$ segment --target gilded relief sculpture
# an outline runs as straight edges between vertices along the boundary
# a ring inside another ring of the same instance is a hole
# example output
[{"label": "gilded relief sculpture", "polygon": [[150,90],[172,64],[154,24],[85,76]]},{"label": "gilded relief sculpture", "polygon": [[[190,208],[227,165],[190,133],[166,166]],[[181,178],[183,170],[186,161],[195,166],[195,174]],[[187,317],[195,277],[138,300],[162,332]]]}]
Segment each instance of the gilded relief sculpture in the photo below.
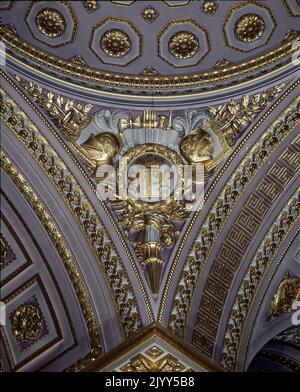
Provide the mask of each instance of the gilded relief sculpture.
[{"label": "gilded relief sculpture", "polygon": [[[93,120],[82,132],[76,143],[72,142],[79,154],[90,166],[94,165],[93,180],[97,182],[96,173],[101,164],[112,163],[118,171],[118,178],[126,178],[125,183],[121,186],[130,189],[132,182],[128,174],[134,165],[143,165],[147,171],[141,178],[143,182],[144,193],[140,199],[130,192],[123,198],[120,184],[116,190],[116,200],[107,202],[114,212],[124,230],[124,234],[134,247],[136,255],[146,273],[153,294],[158,294],[160,282],[166,261],[175,245],[181,228],[189,215],[188,200],[177,200],[175,196],[175,181],[182,181],[183,164],[204,164],[204,181],[208,180],[210,174],[225,154],[230,150],[223,136],[217,134],[208,114],[195,110],[172,116],[172,110],[168,113],[158,113],[154,110],[146,110],[141,114],[134,115],[130,112],[102,109],[95,113]],[[162,177],[157,183],[152,167],[156,165],[165,165],[170,168],[175,165],[177,169],[173,179],[170,199],[163,200],[164,181]]]}]

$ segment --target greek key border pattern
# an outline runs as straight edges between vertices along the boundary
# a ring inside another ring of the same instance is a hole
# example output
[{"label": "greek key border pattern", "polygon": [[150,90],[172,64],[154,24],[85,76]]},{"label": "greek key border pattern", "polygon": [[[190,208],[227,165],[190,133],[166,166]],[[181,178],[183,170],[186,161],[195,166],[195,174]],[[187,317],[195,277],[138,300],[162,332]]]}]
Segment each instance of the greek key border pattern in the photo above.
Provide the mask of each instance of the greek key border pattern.
[{"label": "greek key border pattern", "polygon": [[236,202],[246,188],[249,183],[254,177],[259,169],[291,130],[293,111],[291,108],[296,106],[299,100],[296,99],[290,106],[284,110],[285,119],[283,123],[278,120],[274,121],[270,128],[262,135],[243,160],[230,178],[215,202],[210,212],[206,217],[201,229],[194,242],[182,271],[177,290],[174,298],[169,320],[169,328],[178,336],[183,337],[187,314],[190,307],[195,289],[199,282],[200,276],[210,251]]},{"label": "greek key border pattern", "polygon": [[300,146],[297,139],[290,145],[289,145],[264,176],[254,191],[250,194],[231,227],[219,250],[206,282],[199,307],[197,319],[195,324],[192,342],[198,348],[210,357],[212,357],[216,338],[223,309],[234,277],[243,259],[243,256],[249,248],[255,234],[261,227],[265,218],[274,205],[284,193],[297,174],[300,166]]},{"label": "greek key border pattern", "polygon": [[[237,293],[235,301],[231,311],[223,343],[221,363],[224,368],[231,370],[235,368],[244,330],[252,303],[268,269],[278,250],[281,245],[300,215],[300,187],[289,200],[275,220],[269,229],[264,239],[260,244],[258,249],[249,266]],[[300,169],[300,158],[299,164],[296,170]],[[299,145],[299,153],[300,151],[300,143]]]}]

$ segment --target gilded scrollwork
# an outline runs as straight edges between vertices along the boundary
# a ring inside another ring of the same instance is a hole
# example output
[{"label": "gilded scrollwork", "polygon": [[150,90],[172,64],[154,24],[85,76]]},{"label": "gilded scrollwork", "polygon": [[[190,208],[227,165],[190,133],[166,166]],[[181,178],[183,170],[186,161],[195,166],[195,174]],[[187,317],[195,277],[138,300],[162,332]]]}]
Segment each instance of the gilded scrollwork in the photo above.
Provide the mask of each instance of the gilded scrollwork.
[{"label": "gilded scrollwork", "polygon": [[[230,315],[224,340],[222,352],[222,365],[229,370],[233,370],[235,366],[237,353],[242,333],[247,317],[250,308],[262,278],[277,250],[293,225],[299,217],[300,209],[300,191],[297,191],[290,199],[269,229],[264,239],[261,243],[244,277],[237,294],[235,302]],[[292,279],[291,277],[287,277],[286,282],[282,284],[279,292],[271,306],[271,309],[276,315],[275,310],[286,309],[286,307],[291,306],[291,300],[300,299],[300,287],[299,280]]]},{"label": "gilded scrollwork", "polygon": [[7,240],[3,234],[1,232],[0,234],[0,270],[5,268],[8,265],[15,260],[16,260],[16,256],[12,249],[11,248]]},{"label": "gilded scrollwork", "polygon": [[184,365],[176,358],[170,354],[166,354],[162,357],[156,360],[151,359],[142,354],[139,354],[131,358],[129,362],[122,366],[119,371],[124,372],[188,372],[193,371]]}]

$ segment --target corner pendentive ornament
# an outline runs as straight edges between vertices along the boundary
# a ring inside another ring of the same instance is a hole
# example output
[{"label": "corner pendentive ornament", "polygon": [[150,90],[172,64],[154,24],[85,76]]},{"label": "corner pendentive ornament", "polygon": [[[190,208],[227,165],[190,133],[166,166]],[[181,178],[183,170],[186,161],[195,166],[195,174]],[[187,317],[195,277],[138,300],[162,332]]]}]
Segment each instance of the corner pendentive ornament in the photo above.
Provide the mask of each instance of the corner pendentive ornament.
[{"label": "corner pendentive ornament", "polygon": [[[185,168],[189,167],[192,179],[189,184],[190,189],[202,189],[202,197],[205,183],[209,180],[215,169],[228,153],[249,124],[285,86],[283,84],[253,96],[247,96],[218,106],[200,110],[188,110],[175,113],[150,109],[132,112],[105,108],[95,108],[90,104],[81,103],[46,90],[17,76],[17,81],[45,113],[59,130],[69,147],[78,158],[97,190],[101,195],[100,199],[109,207],[135,253],[145,272],[153,294],[157,294],[165,268],[185,223],[195,209],[201,208],[201,197],[195,200],[184,192],[178,197],[177,188],[183,189],[188,182],[185,177]],[[173,175],[166,181],[160,170],[161,166],[165,168]],[[202,177],[198,180],[196,174],[198,166],[202,166]],[[141,165],[144,169],[143,175],[136,170]],[[103,198],[105,191],[112,197]],[[103,184],[103,180],[108,178],[110,182]],[[139,179],[138,193],[135,185]]]},{"label": "corner pendentive ornament", "polygon": [[[101,109],[95,113],[92,121],[81,133],[79,139],[70,141],[72,146],[88,167],[92,178],[98,190],[104,191],[100,181],[109,175],[112,180],[111,186],[106,183],[106,188],[110,188],[110,197],[106,201],[123,230],[125,236],[132,246],[139,261],[146,274],[153,295],[158,294],[163,273],[184,224],[193,209],[196,200],[183,193],[178,198],[178,189],[182,190],[186,179],[184,170],[186,166],[190,167],[193,180],[191,186],[203,189],[205,181],[209,179],[214,169],[230,148],[224,138],[216,130],[205,112],[196,110],[188,111],[173,116],[172,111],[159,113],[152,109],[145,109],[142,114],[115,110]],[[200,179],[196,177],[196,167],[202,165],[203,175]],[[110,173],[108,165],[115,168],[115,173]],[[167,178],[161,168],[172,175]]]}]

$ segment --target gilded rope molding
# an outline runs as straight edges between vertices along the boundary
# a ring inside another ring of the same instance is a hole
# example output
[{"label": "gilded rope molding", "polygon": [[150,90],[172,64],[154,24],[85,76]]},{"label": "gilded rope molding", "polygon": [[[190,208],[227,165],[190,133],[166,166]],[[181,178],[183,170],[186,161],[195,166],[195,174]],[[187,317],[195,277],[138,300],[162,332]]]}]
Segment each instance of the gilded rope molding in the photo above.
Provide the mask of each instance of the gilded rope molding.
[{"label": "gilded rope molding", "polygon": [[[0,36],[2,40],[8,47],[13,49],[23,56],[27,57],[56,71],[64,73],[66,75],[71,76],[95,83],[119,87],[142,88],[188,88],[215,82],[220,83],[220,81],[229,79],[238,76],[242,76],[271,65],[289,56],[297,50],[293,46],[293,41],[285,43],[280,47],[274,50],[243,63],[236,65],[227,65],[226,67],[208,72],[183,75],[178,74],[173,76],[161,76],[157,75],[153,76],[121,74],[100,70],[59,58],[29,44],[18,36],[16,30],[11,26],[6,25],[0,28]],[[294,39],[298,38],[297,34]]]},{"label": "gilded rope molding", "polygon": [[258,290],[272,261],[281,245],[295,223],[300,216],[300,187],[289,200],[268,230],[267,234],[261,242],[247,270],[241,284],[236,296],[235,302],[232,308],[229,318],[223,344],[221,363],[224,368],[228,370],[234,370],[236,365],[236,361],[239,355],[242,340],[250,309],[255,298]]},{"label": "gilded rope molding", "polygon": [[99,264],[102,269],[112,296],[118,310],[121,329],[125,336],[129,336],[138,330],[141,326],[141,320],[137,304],[131,284],[121,260],[118,255],[114,246],[99,217],[84,192],[59,156],[46,139],[28,117],[7,94],[2,88],[3,102],[1,106],[1,116],[3,120],[12,131],[25,146],[33,157],[37,162],[54,185],[77,221]]},{"label": "gilded rope molding", "polygon": [[19,173],[16,167],[5,154],[2,150],[1,152],[0,159],[1,167],[11,179],[26,199],[46,230],[61,258],[75,290],[87,327],[89,335],[91,347],[91,352],[83,359],[84,363],[88,363],[95,358],[102,354],[102,350],[100,338],[100,328],[98,325],[97,320],[91,301],[89,294],[74,260],[74,256],[65,242],[63,236],[42,202],[35,193],[27,181],[21,173]]},{"label": "gilded rope molding", "polygon": [[178,336],[183,337],[186,322],[194,293],[199,281],[210,251],[227,219],[236,203],[250,182],[264,163],[289,133],[295,125],[291,126],[290,124],[299,99],[295,99],[290,106],[283,111],[282,115],[286,116],[283,122],[279,120],[274,121],[272,125],[259,139],[231,176],[211,208],[210,212],[206,216],[205,220],[192,246],[183,269],[174,298],[169,320],[169,328]]}]

